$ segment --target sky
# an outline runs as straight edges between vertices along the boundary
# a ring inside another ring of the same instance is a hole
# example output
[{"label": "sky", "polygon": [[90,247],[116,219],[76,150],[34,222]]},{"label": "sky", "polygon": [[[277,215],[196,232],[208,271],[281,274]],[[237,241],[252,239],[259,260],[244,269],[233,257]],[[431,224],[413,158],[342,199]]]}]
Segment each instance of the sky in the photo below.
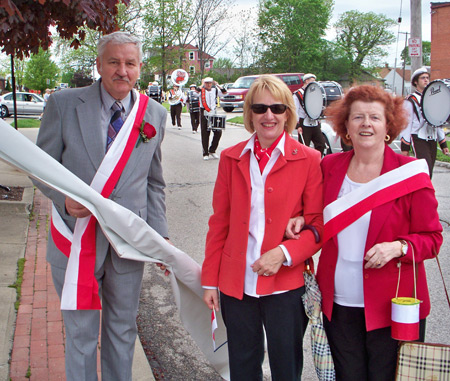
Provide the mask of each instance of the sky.
[{"label": "sky", "polygon": [[[334,0],[334,7],[332,19],[329,25],[333,25],[338,19],[340,15],[349,10],[357,10],[363,12],[373,12],[377,14],[383,14],[390,18],[397,20],[401,13],[402,21],[399,28],[398,24],[390,30],[395,34],[396,38],[399,36],[398,48],[396,42],[387,48],[389,55],[384,59],[390,66],[394,66],[396,55],[397,57],[397,66],[401,66],[400,54],[405,45],[405,33],[410,31],[410,0]],[[422,1],[422,41],[431,41],[431,2],[427,1]],[[235,0],[236,8],[241,9],[249,9],[258,5],[258,0]],[[327,39],[332,40],[335,35],[334,31],[331,27],[327,32]],[[398,33],[399,31],[404,33]]]}]

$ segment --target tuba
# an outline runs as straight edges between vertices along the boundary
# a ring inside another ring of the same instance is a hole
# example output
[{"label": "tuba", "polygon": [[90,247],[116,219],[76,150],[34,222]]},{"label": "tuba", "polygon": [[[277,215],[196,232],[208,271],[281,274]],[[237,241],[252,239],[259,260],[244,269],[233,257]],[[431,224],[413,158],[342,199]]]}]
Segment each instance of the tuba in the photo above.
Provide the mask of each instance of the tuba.
[{"label": "tuba", "polygon": [[[186,84],[189,79],[189,75],[188,74],[185,70],[181,69],[177,69],[172,72],[170,78],[173,85],[178,85],[180,89],[185,84]],[[170,105],[174,105],[180,102],[180,97],[179,95],[175,95],[175,93],[173,89],[171,89],[169,93],[173,96],[169,96],[169,103]]]},{"label": "tuba", "polygon": [[177,85],[181,88],[184,84],[186,84],[189,79],[189,75],[188,74],[185,70],[181,69],[177,69],[173,71],[171,75],[171,82],[176,85]]}]

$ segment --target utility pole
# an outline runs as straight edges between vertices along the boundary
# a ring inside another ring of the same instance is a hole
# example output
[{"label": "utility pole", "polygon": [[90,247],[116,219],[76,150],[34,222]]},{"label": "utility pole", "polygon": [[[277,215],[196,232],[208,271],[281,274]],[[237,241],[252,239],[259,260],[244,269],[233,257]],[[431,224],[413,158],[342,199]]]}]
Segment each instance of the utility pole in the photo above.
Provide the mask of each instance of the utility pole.
[{"label": "utility pole", "polygon": [[[410,34],[410,38],[416,38],[420,39],[421,44],[422,42],[422,19],[421,0],[410,0],[411,27]],[[422,66],[422,61],[423,49],[421,49],[421,55],[417,57],[411,57],[411,74],[416,70]]]}]

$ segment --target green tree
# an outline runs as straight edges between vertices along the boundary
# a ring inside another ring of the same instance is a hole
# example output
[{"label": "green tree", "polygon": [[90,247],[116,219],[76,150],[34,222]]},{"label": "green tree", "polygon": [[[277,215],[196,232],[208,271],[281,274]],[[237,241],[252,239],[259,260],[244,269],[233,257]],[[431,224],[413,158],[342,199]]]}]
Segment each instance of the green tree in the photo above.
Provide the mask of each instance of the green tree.
[{"label": "green tree", "polygon": [[[422,44],[422,53],[423,65],[428,66],[430,66],[431,60],[431,42],[427,41],[423,41]],[[401,57],[402,61],[405,61],[406,66],[411,64],[411,58],[409,55],[409,51],[408,47],[406,47],[402,50]]]},{"label": "green tree", "polygon": [[181,54],[172,47],[180,34],[184,34],[183,32],[187,26],[182,16],[186,11],[181,4],[182,0],[147,0],[145,4],[145,12],[144,19],[146,26],[146,39],[147,44],[146,48],[150,53],[150,57],[146,63],[157,70],[161,72],[163,80],[163,88],[166,89],[166,77],[169,72],[179,67],[179,63],[176,58]]},{"label": "green tree", "polygon": [[260,29],[259,38],[264,49],[261,53],[261,67],[276,72],[288,72],[309,71],[321,49],[322,39],[325,35],[326,29],[331,16],[333,5],[333,0],[261,0],[259,4],[258,25]]},{"label": "green tree", "polygon": [[29,88],[41,91],[42,95],[46,88],[51,88],[55,86],[58,74],[58,67],[51,59],[49,51],[45,51],[41,48],[37,54],[33,54],[27,63],[24,78],[24,84]]},{"label": "green tree", "polygon": [[344,51],[347,58],[350,63],[350,69],[349,74],[351,79],[357,80],[362,73],[364,64],[388,55],[384,47],[395,41],[395,34],[387,29],[397,24],[396,21],[388,18],[384,15],[371,12],[365,13],[354,10],[343,13],[335,25],[337,34],[336,41],[337,45]]}]

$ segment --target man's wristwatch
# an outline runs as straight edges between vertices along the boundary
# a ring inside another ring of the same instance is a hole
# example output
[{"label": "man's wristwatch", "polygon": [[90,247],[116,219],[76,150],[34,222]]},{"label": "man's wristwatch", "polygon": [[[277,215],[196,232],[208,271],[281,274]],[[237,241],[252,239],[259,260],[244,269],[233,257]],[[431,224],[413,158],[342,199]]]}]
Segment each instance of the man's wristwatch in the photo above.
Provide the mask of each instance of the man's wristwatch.
[{"label": "man's wristwatch", "polygon": [[407,241],[403,240],[399,240],[399,241],[401,244],[401,257],[403,257],[407,254],[408,250],[408,245]]}]

